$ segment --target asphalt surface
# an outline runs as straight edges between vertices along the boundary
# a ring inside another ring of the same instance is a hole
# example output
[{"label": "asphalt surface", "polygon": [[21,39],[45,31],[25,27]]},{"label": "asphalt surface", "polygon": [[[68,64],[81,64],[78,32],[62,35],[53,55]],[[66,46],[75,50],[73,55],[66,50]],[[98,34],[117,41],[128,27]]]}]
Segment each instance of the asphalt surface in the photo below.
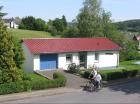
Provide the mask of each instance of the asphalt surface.
[{"label": "asphalt surface", "polygon": [[135,103],[140,104],[140,81],[135,81],[131,82],[118,85],[108,87],[104,88],[101,90],[97,92],[93,92],[93,93],[85,91],[79,90],[74,92],[62,94],[49,96],[36,97],[34,98],[18,100],[6,102],[4,103],[11,103],[9,104],[15,103],[13,104],[19,103],[17,104],[22,103],[31,104],[31,103],[35,104],[44,103],[58,103],[62,104],[71,103],[75,104],[80,103],[80,104],[97,103],[126,103],[124,104],[128,103],[133,104]]}]

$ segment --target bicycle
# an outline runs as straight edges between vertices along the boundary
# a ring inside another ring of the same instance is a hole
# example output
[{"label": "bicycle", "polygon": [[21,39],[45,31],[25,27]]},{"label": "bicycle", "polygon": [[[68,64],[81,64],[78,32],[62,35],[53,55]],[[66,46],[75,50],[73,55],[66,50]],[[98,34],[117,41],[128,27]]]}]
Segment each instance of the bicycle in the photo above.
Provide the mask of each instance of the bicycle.
[{"label": "bicycle", "polygon": [[96,81],[92,79],[90,79],[86,84],[85,88],[83,89],[90,92],[97,91],[101,89],[102,89],[102,80],[99,85],[98,85]]}]

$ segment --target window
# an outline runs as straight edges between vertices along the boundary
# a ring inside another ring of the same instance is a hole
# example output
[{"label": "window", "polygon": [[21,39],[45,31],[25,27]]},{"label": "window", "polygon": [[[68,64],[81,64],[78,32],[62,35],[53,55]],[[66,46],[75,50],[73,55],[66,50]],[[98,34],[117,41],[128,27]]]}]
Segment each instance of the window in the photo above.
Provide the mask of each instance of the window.
[{"label": "window", "polygon": [[113,55],[113,53],[106,53],[106,55]]},{"label": "window", "polygon": [[66,63],[72,63],[72,54],[67,54],[66,57]]},{"label": "window", "polygon": [[99,58],[99,53],[95,53],[95,60],[97,60],[98,62]]}]

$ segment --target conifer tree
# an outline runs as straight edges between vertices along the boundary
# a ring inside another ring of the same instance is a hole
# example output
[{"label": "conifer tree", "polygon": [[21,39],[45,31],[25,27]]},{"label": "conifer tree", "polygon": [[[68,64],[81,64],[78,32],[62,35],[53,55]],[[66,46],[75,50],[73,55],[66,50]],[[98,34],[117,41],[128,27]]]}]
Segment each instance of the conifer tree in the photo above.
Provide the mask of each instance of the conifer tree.
[{"label": "conifer tree", "polygon": [[[17,69],[16,64],[14,60],[14,56],[15,56],[13,49],[14,49],[14,45],[12,40],[12,36],[8,33],[6,27],[5,27],[3,22],[2,19],[3,15],[0,15],[1,16],[0,19],[0,84],[5,83],[18,81],[16,80],[22,80],[22,76],[21,71]],[[0,11],[0,14],[4,14],[6,13],[1,13]]]}]

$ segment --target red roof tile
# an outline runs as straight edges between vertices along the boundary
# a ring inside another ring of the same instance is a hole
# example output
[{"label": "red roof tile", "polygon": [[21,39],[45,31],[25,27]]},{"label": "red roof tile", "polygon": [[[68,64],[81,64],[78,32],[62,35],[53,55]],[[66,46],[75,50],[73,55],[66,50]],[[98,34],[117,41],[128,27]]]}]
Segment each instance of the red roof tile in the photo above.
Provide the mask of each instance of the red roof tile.
[{"label": "red roof tile", "polygon": [[31,53],[57,53],[68,52],[72,52],[89,51],[94,51],[111,50],[120,50],[120,47],[116,44],[110,40],[106,38],[68,38],[48,39],[42,38],[44,39],[23,39],[23,43],[27,46]]}]

